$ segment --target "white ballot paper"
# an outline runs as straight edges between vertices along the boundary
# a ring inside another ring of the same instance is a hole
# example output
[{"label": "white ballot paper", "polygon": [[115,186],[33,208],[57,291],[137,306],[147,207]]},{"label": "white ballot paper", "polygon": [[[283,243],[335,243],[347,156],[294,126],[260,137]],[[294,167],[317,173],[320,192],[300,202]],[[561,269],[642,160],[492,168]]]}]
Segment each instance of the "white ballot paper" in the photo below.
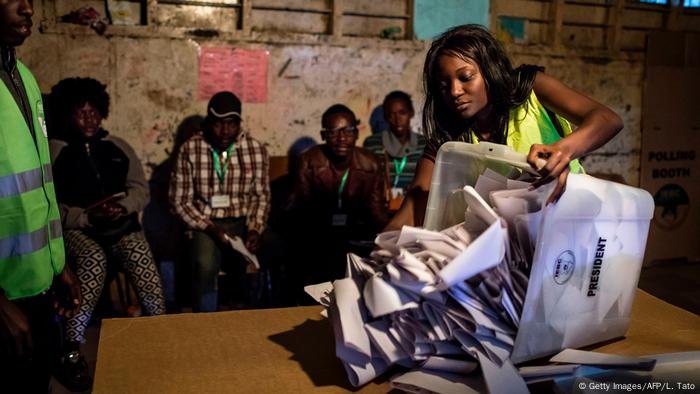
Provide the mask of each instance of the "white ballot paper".
[{"label": "white ballot paper", "polygon": [[422,364],[422,368],[432,370],[460,374],[467,374],[477,369],[477,362],[470,360],[462,360],[435,356],[431,356]]},{"label": "white ballot paper", "polygon": [[[557,203],[543,206],[553,186],[531,191],[501,175],[509,172],[505,168],[482,173],[476,189],[468,185],[459,190],[465,206],[464,222],[436,231],[408,226],[376,236],[377,249],[367,259],[348,254],[346,278],[335,281],[328,295],[328,283],[307,287],[307,292],[327,307],[335,338],[337,357],[342,361],[352,386],[363,385],[396,364],[411,370],[392,379],[392,387],[411,392],[454,392],[527,393],[527,382],[575,374],[586,365],[633,368],[651,368],[654,360],[624,358],[567,350],[551,360],[565,365],[522,368],[519,372],[513,364],[561,351],[568,347],[580,347],[623,335],[629,323],[632,299],[641,266],[649,223],[654,206],[648,192],[582,175],[569,175],[566,191]],[[453,189],[449,198],[457,198]]]},{"label": "white ballot paper", "polygon": [[471,186],[464,186],[464,197],[471,212],[479,219],[486,223],[489,227],[453,260],[441,270],[439,274],[442,280],[440,288],[444,290],[457,283],[471,277],[500,263],[504,257],[506,245],[506,231],[495,212]]},{"label": "white ballot paper", "polygon": [[396,377],[391,380],[392,387],[410,393],[418,393],[422,394],[427,393],[462,394],[476,394],[485,392],[483,387],[477,379],[466,377],[463,375],[452,375],[429,370],[415,370]]},{"label": "white ballot paper", "polygon": [[[601,383],[606,383],[610,386],[614,383],[627,383],[629,388],[634,386],[647,388],[641,390],[651,392],[697,392],[697,388],[700,384],[700,352],[687,352],[660,354],[644,356],[644,358],[657,360],[652,370],[630,370],[613,367],[609,369],[603,367],[581,366],[575,370],[573,375],[554,378],[555,392],[574,393],[582,382],[593,381],[601,387]],[[683,382],[686,386],[685,390],[680,388],[675,383]],[[641,391],[638,387],[635,391]]]},{"label": "white ballot paper", "polygon": [[545,381],[549,381],[558,378],[574,374],[581,365],[575,364],[564,364],[562,365],[555,365],[533,366],[518,368],[518,371],[528,384],[530,384]]},{"label": "white ballot paper", "polygon": [[479,176],[475,185],[474,184],[474,188],[479,195],[484,199],[488,199],[489,194],[494,191],[503,190],[507,188],[508,182],[508,178],[488,168],[487,168],[482,175]]},{"label": "white ballot paper", "polygon": [[478,356],[479,363],[481,367],[483,376],[490,394],[529,394],[526,383],[509,360],[505,359],[500,366],[493,361],[488,357],[479,351]]},{"label": "white ballot paper", "polygon": [[363,294],[364,302],[372,316],[376,318],[405,309],[414,308],[418,308],[418,297],[391,285],[378,274],[370,278],[364,286]]},{"label": "white ballot paper", "polygon": [[310,296],[317,302],[325,307],[329,307],[331,302],[330,296],[333,291],[333,284],[330,282],[323,282],[323,283],[312,285],[308,285],[304,287],[304,291]]},{"label": "white ballot paper", "polygon": [[565,349],[550,359],[551,362],[599,366],[608,368],[613,367],[619,367],[627,369],[632,369],[649,370],[653,369],[656,362],[654,358],[634,357],[608,354],[604,353],[578,350],[574,349]]},{"label": "white ballot paper", "polygon": [[248,264],[253,266],[256,270],[260,270],[260,265],[256,256],[249,251],[240,237],[236,236],[232,237],[226,235],[227,240],[228,239],[229,243],[233,249],[242,255]]}]

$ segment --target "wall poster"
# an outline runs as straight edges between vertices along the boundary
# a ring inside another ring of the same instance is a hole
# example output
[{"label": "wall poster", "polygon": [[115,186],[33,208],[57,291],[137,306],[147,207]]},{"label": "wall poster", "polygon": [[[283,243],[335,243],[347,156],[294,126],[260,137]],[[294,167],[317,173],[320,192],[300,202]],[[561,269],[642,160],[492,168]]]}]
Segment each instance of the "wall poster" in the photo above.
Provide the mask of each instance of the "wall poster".
[{"label": "wall poster", "polygon": [[265,50],[222,47],[203,47],[200,52],[199,61],[198,100],[206,101],[217,92],[224,90],[231,91],[239,97],[242,102],[253,103],[263,103],[267,101],[267,81],[269,52]]}]

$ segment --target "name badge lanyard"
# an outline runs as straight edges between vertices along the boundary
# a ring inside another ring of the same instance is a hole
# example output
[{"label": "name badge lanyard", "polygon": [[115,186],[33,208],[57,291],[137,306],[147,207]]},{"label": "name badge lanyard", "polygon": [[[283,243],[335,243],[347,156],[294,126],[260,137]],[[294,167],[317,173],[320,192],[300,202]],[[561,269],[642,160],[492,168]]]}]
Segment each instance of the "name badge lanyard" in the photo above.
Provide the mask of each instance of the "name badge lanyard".
[{"label": "name badge lanyard", "polygon": [[349,169],[347,169],[343,175],[338,189],[338,199],[337,201],[338,209],[342,209],[342,193],[345,187],[349,173]]},{"label": "name badge lanyard", "polygon": [[396,188],[399,182],[400,176],[404,170],[405,167],[407,163],[407,156],[404,156],[401,161],[400,164],[397,159],[393,159],[393,161],[395,172],[395,176],[393,184],[393,187]]},{"label": "name badge lanyard", "polygon": [[226,151],[222,152],[224,164],[222,167],[219,157],[219,154],[216,150],[212,149],[212,153],[214,164],[214,169],[217,176],[219,180],[220,191],[223,191],[223,186],[225,179],[226,174],[228,167],[230,154],[233,149],[235,144],[231,144]]}]

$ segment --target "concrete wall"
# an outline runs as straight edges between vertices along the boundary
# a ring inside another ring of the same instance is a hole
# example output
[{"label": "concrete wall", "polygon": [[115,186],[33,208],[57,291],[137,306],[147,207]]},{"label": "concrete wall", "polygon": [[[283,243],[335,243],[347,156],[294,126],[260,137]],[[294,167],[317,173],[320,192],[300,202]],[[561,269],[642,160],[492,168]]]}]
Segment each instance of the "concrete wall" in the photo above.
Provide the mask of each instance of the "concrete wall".
[{"label": "concrete wall", "polygon": [[[47,92],[59,79],[75,76],[91,76],[107,84],[112,100],[111,115],[104,125],[108,130],[126,139],[134,146],[147,166],[160,162],[171,145],[174,132],[182,120],[191,115],[205,113],[206,102],[197,100],[197,75],[199,43],[193,40],[115,37],[111,38],[47,34],[34,36],[21,51],[21,57],[35,73],[43,91]],[[243,103],[244,125],[254,136],[267,144],[272,155],[284,155],[293,140],[305,135],[319,139],[320,116],[327,107],[335,103],[344,103],[354,110],[365,126],[362,133],[367,134],[370,111],[383,100],[384,95],[391,90],[400,88],[412,94],[418,106],[422,101],[419,90],[424,53],[421,49],[403,50],[326,46],[322,45],[269,45],[250,43],[236,44],[210,42],[204,44],[213,46],[230,45],[249,48],[263,48],[269,51],[268,102],[263,104]],[[282,77],[278,77],[278,72],[289,58],[291,60]]]},{"label": "concrete wall", "polygon": [[[166,29],[162,26],[110,27],[103,37],[86,27],[53,23],[52,12],[36,0],[37,21],[43,19],[42,33],[35,29],[35,33],[20,50],[20,57],[34,72],[44,92],[61,79],[74,76],[91,76],[107,84],[112,98],[111,117],[104,123],[107,129],[131,142],[148,170],[167,156],[175,131],[182,120],[191,115],[204,113],[206,103],[196,99],[197,85],[198,50],[203,46],[225,46],[266,49],[270,52],[268,78],[268,102],[263,104],[244,103],[244,123],[254,136],[267,144],[272,155],[283,155],[293,140],[305,135],[318,138],[321,113],[331,104],[341,102],[351,107],[365,126],[361,140],[369,133],[368,121],[370,113],[390,90],[401,89],[413,95],[418,113],[413,123],[418,127],[420,122],[422,64],[429,42],[350,37],[333,38],[329,36],[279,32],[254,32],[248,35],[222,34],[217,38],[201,38],[174,28]],[[641,98],[644,54],[622,52],[611,55],[585,49],[509,44],[508,49],[515,64],[527,63],[544,65],[548,72],[578,90],[609,106],[620,114],[625,122],[625,129],[610,143],[584,160],[588,172],[618,174],[629,184],[638,185],[639,179]],[[278,74],[288,60],[289,64],[282,74]],[[219,14],[212,13],[211,20],[217,20]]]}]

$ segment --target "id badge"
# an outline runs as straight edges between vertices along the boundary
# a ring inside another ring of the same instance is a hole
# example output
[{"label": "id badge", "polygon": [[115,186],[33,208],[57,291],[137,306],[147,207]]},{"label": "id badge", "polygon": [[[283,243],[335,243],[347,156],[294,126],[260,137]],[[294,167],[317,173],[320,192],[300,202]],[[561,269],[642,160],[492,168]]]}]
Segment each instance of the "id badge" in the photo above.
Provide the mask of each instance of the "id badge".
[{"label": "id badge", "polygon": [[393,199],[402,198],[404,194],[404,192],[403,188],[393,187],[391,189],[391,195]]},{"label": "id badge", "polygon": [[226,208],[230,207],[231,203],[230,196],[228,195],[213,195],[210,200],[210,207],[214,209],[219,208]]},{"label": "id badge", "polygon": [[402,196],[398,196],[400,197],[393,198],[389,200],[389,210],[392,212],[398,211],[400,208],[403,202],[404,197]]},{"label": "id badge", "polygon": [[341,214],[337,213],[339,214],[334,214],[332,217],[332,226],[345,226],[347,223],[347,214]]},{"label": "id badge", "polygon": [[404,191],[402,188],[393,187],[391,190],[391,198],[389,201],[389,211],[394,212],[398,210],[402,204],[404,197]]}]

